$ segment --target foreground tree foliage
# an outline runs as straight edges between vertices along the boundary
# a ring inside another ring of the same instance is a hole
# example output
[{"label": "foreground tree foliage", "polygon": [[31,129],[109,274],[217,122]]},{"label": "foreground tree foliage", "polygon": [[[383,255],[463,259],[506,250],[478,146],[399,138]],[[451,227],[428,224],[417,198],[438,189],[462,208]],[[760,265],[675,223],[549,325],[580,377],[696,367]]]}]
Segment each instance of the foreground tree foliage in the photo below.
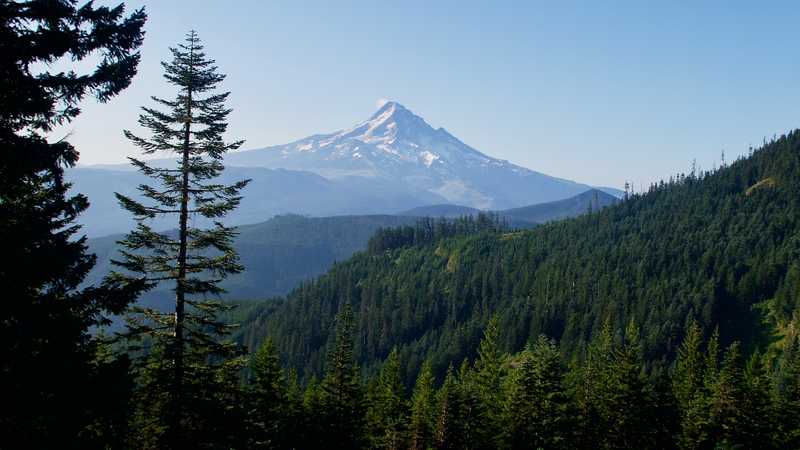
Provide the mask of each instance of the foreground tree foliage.
[{"label": "foreground tree foliage", "polygon": [[[90,328],[105,323],[102,315],[121,312],[143,286],[111,284],[78,289],[96,259],[86,252],[85,238],[79,237],[75,218],[89,206],[85,196],[69,194],[63,170],[76,164],[80,153],[64,139],[55,141],[48,135],[56,126],[70,122],[80,113],[79,104],[88,94],[103,103],[127,88],[136,72],[146,16],[141,9],[126,16],[123,5],[115,7],[76,6],[76,0],[0,2],[0,238],[3,242],[4,256],[0,262],[0,279],[3,289],[0,323],[0,428],[4,448],[98,448],[114,444],[119,436],[124,435],[126,416],[119,403],[127,388],[125,360],[101,352],[101,341],[90,334]],[[99,62],[86,73],[54,70],[61,61],[92,61],[95,56]]]},{"label": "foreground tree foliage", "polygon": [[[134,215],[138,226],[119,243],[124,247],[122,258],[113,262],[125,271],[110,274],[109,279],[127,282],[142,280],[150,287],[163,282],[174,282],[175,308],[158,309],[135,307],[129,318],[128,339],[146,339],[147,351],[138,370],[139,382],[134,400],[136,408],[134,427],[149,432],[133,435],[134,446],[142,448],[178,448],[233,445],[242,437],[224,424],[242,420],[243,404],[229,400],[242,400],[238,376],[242,364],[239,346],[224,339],[230,329],[217,315],[230,307],[212,297],[224,292],[218,285],[225,277],[243,270],[231,243],[236,231],[218,221],[241,202],[240,191],[247,185],[248,179],[229,185],[213,183],[224,169],[221,160],[226,152],[238,148],[243,142],[225,143],[222,137],[227,128],[226,118],[231,111],[224,106],[229,93],[214,93],[215,89],[224,78],[206,56],[195,32],[190,32],[184,44],[172,49],[173,60],[163,64],[164,78],[179,90],[174,100],[152,97],[166,112],[144,106],[138,123],[150,131],[150,138],[142,138],[126,130],[125,135],[146,154],[169,151],[178,157],[175,168],[155,167],[142,160],[130,158],[133,165],[156,183],[138,187],[144,201],[116,193],[122,206]],[[161,216],[175,216],[177,233],[156,232],[148,224],[148,220]],[[212,221],[210,228],[195,227],[189,217],[197,216]],[[257,372],[265,370],[263,358]]]},{"label": "foreground tree foliage", "polygon": [[[579,448],[638,449],[793,448],[798,432],[797,421],[787,414],[796,402],[796,378],[782,385],[782,368],[772,368],[769,357],[755,351],[745,363],[737,341],[720,352],[715,335],[704,340],[696,323],[691,323],[677,360],[665,374],[646,370],[639,353],[639,331],[634,323],[619,331],[605,324],[590,342],[591,357],[582,365],[568,365],[556,342],[542,335],[532,341],[518,354],[491,351],[497,331],[493,325],[488,326],[479,345],[480,355],[475,361],[465,360],[457,370],[452,364],[437,384],[427,363],[422,366],[412,390],[407,392],[397,375],[404,363],[393,350],[373,377],[354,376],[359,370],[350,357],[350,346],[359,338],[348,331],[352,313],[346,305],[337,316],[336,350],[331,353],[322,385],[312,379],[306,387],[303,405],[285,406],[297,390],[296,383],[286,380],[270,341],[253,358],[254,375],[250,385],[250,402],[260,423],[254,435],[259,448],[442,449],[572,449]],[[294,428],[280,438],[262,439],[279,429],[294,421]],[[497,360],[498,388],[493,390],[487,370]],[[795,338],[779,359],[783,359],[799,344]],[[792,353],[787,368],[792,375],[797,359]],[[240,425],[238,431],[248,433],[247,426]],[[366,403],[358,400],[366,393]]]}]

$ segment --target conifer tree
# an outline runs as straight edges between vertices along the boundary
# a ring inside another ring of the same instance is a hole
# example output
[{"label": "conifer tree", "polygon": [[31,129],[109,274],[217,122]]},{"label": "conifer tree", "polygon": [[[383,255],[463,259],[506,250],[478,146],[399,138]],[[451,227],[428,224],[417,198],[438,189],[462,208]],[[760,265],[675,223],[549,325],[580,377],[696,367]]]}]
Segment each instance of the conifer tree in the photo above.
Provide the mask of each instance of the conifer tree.
[{"label": "conifer tree", "polygon": [[613,361],[603,383],[600,387],[602,400],[599,406],[600,414],[607,429],[608,438],[606,444],[608,448],[646,448],[652,444],[653,425],[650,414],[654,411],[652,397],[643,374],[643,364],[638,327],[631,321],[625,330],[625,343],[614,352]]},{"label": "conifer tree", "polygon": [[426,361],[422,366],[413,390],[411,400],[411,408],[409,428],[409,448],[412,450],[425,450],[432,447],[435,428],[436,400],[434,388],[434,378],[430,361]]},{"label": "conifer tree", "polygon": [[709,407],[709,441],[718,447],[731,448],[743,445],[741,433],[744,429],[743,411],[745,398],[744,374],[741,365],[741,356],[739,342],[734,342],[725,353],[723,362],[712,386]]},{"label": "conifer tree", "polygon": [[487,405],[485,391],[478,374],[465,358],[460,366],[458,376],[457,393],[460,404],[458,415],[460,421],[461,437],[465,443],[463,448],[474,449],[490,449],[497,448],[502,442],[503,429],[493,424],[489,409],[490,408],[498,413],[502,411],[502,403]]},{"label": "conifer tree", "polygon": [[285,448],[304,448],[301,437],[306,430],[305,427],[306,416],[304,412],[304,393],[299,383],[297,373],[295,369],[290,369],[287,374],[286,393],[284,408],[281,415],[281,419],[283,424],[284,442]]},{"label": "conifer tree", "polygon": [[560,365],[560,356],[554,343],[541,335],[534,345],[527,348],[523,353],[521,362],[510,393],[509,406],[509,446],[513,449],[542,448],[571,448],[574,444],[571,438],[573,425],[570,419],[571,414],[569,406],[570,400],[563,386],[563,372]]},{"label": "conifer tree", "polygon": [[337,317],[336,333],[334,345],[327,364],[325,374],[320,387],[320,406],[322,410],[323,432],[326,437],[326,447],[332,449],[350,449],[361,446],[364,413],[362,388],[354,353],[354,327],[352,310],[350,304],[345,304]]},{"label": "conifer tree", "polygon": [[779,374],[778,387],[778,398],[776,403],[777,415],[781,419],[778,423],[777,436],[780,447],[785,448],[800,448],[800,337],[796,336],[787,347]]},{"label": "conifer tree", "polygon": [[[75,219],[89,206],[86,196],[69,193],[70,185],[64,180],[64,170],[77,164],[79,153],[65,138],[54,142],[47,134],[59,125],[67,124],[80,114],[80,103],[88,94],[104,103],[128,87],[137,70],[146,14],[140,9],[126,16],[124,4],[114,7],[97,7],[89,3],[78,8],[74,0],[46,1],[0,1],[0,237],[3,243],[3,257],[0,261],[0,284],[3,288],[0,316],[0,432],[5,443],[20,448],[50,448],[58,446],[85,448],[107,445],[102,440],[115,431],[104,430],[107,421],[92,414],[110,407],[120,400],[112,397],[107,376],[120,377],[120,371],[113,359],[94,359],[99,342],[88,330],[106,322],[102,315],[120,313],[137,295],[142,285],[105,285],[83,288],[81,284],[96,260],[87,252],[86,239],[79,236]],[[73,66],[63,70],[52,70],[57,60]]]},{"label": "conifer tree", "polygon": [[[709,385],[706,380],[706,367],[709,363],[708,357],[702,351],[702,337],[699,325],[694,321],[689,327],[683,342],[679,348],[672,380],[673,389],[680,415],[680,433],[676,439],[681,448],[696,448],[700,442],[705,442],[708,438],[708,408],[710,400]],[[716,351],[713,347],[711,351]]]},{"label": "conifer tree", "polygon": [[251,365],[252,380],[250,386],[250,393],[252,404],[248,419],[253,422],[253,428],[254,438],[253,447],[262,448],[285,448],[284,416],[288,405],[285,379],[272,338],[268,338],[259,348],[252,360]]},{"label": "conifer tree", "polygon": [[579,434],[580,446],[584,448],[591,448],[597,445],[605,434],[606,425],[602,421],[600,410],[601,405],[607,401],[606,392],[602,387],[609,385],[609,373],[613,359],[613,335],[610,321],[605,321],[601,328],[589,343],[583,365],[575,369],[571,381],[571,386],[578,410]]},{"label": "conifer tree", "polygon": [[376,382],[370,391],[368,398],[367,421],[367,427],[371,448],[396,450],[406,447],[404,440],[407,423],[407,416],[404,387],[400,375],[400,362],[397,350],[393,349],[387,358],[377,377]]},{"label": "conifer tree", "polygon": [[[128,338],[147,336],[168,364],[161,364],[141,389],[162,392],[168,396],[163,413],[165,439],[158,445],[174,447],[186,446],[190,439],[199,439],[213,422],[206,415],[221,410],[211,402],[229,395],[223,389],[236,388],[228,375],[240,365],[238,346],[223,340],[231,328],[216,317],[228,306],[210,297],[223,293],[218,283],[227,276],[242,270],[232,246],[235,229],[223,225],[219,220],[238,205],[248,179],[226,186],[213,181],[224,169],[221,161],[226,152],[238,148],[243,141],[227,143],[222,139],[227,127],[226,119],[231,111],[224,106],[229,92],[214,92],[225,76],[218,73],[214,61],[207,58],[197,35],[193,30],[187,35],[185,43],[171,49],[172,61],[163,63],[164,78],[179,91],[173,100],[153,97],[153,101],[168,111],[143,106],[138,124],[150,131],[148,139],[125,130],[125,136],[145,153],[168,152],[177,155],[177,165],[173,168],[156,167],[136,158],[128,158],[140,172],[154,180],[155,184],[138,186],[144,202],[116,193],[121,206],[133,214],[138,224],[120,243],[124,248],[121,259],[113,262],[125,271],[110,275],[111,280],[145,279],[149,286],[167,282],[174,284],[175,304],[171,312],[152,308],[136,308],[130,317]],[[154,231],[147,222],[157,217],[174,217],[177,234]],[[189,216],[210,220],[214,223],[207,229],[193,226]]]},{"label": "conifer tree", "polygon": [[323,425],[326,418],[323,412],[321,387],[317,378],[313,375],[308,382],[304,391],[302,401],[303,411],[301,427],[303,431],[298,438],[300,445],[296,448],[324,448],[327,444],[327,437],[325,434],[329,430]]},{"label": "conifer tree", "polygon": [[702,349],[702,332],[697,322],[692,322],[688,329],[685,337],[678,350],[675,371],[673,377],[673,388],[675,392],[675,396],[682,411],[686,412],[690,410],[695,399],[702,392],[704,377],[704,369],[703,371],[704,359]]},{"label": "conifer tree", "polygon": [[757,447],[767,449],[775,447],[773,428],[775,421],[775,412],[772,400],[772,384],[766,359],[762,357],[760,351],[755,351],[751,356],[746,366],[744,375],[745,389],[744,403],[742,409],[743,416],[741,430],[739,430],[740,440],[744,446],[751,448]]},{"label": "conifer tree", "polygon": [[437,412],[435,436],[435,448],[438,450],[448,450],[465,448],[468,438],[466,434],[464,418],[462,414],[463,408],[463,403],[460,391],[459,380],[457,380],[452,364],[448,369],[442,385],[437,394]]},{"label": "conifer tree", "polygon": [[[504,365],[504,357],[499,344],[499,319],[495,314],[488,322],[478,349],[478,357],[475,363],[475,371],[473,380],[461,380],[465,381],[474,381],[474,388],[477,392],[479,402],[473,414],[476,418],[478,427],[475,431],[478,441],[485,441],[487,445],[495,448],[501,445],[502,433],[504,429],[502,409],[503,388],[506,372]],[[465,387],[472,385],[466,382]]]}]

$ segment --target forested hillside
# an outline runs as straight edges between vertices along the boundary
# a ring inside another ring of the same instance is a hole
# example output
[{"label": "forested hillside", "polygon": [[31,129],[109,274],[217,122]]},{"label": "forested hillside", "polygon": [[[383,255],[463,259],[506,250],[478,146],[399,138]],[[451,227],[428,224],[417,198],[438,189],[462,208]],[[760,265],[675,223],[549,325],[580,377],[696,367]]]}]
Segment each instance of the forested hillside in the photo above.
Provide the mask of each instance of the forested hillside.
[{"label": "forested hillside", "polygon": [[[226,290],[225,299],[260,299],[287,294],[297,285],[327,271],[335,261],[343,261],[357,251],[366,249],[370,237],[380,229],[412,225],[418,219],[409,215],[349,215],[325,217],[307,217],[295,214],[278,215],[264,222],[239,226],[233,244],[246,270],[225,280],[222,285]],[[576,216],[603,207],[617,200],[612,195],[593,190],[565,200],[496,212],[511,228],[529,228],[537,225],[533,218],[543,222],[567,216]],[[97,256],[97,263],[85,280],[85,285],[98,284],[112,268],[111,260],[119,257],[121,235],[112,235],[88,240],[89,251]],[[160,284],[142,296],[143,304],[152,304],[173,297],[169,286]],[[423,207],[419,212],[440,219],[435,209],[426,211]],[[475,210],[464,215],[478,215],[481,211]],[[519,211],[513,216],[509,211]]]},{"label": "forested hillside", "polygon": [[[312,218],[295,215],[281,215],[261,223],[238,227],[238,234],[234,241],[234,246],[247,270],[226,280],[222,285],[227,291],[226,297],[236,299],[264,298],[286,294],[299,283],[324,272],[336,261],[345,260],[355,252],[365,248],[371,235],[383,227],[390,227],[413,223],[415,218],[386,215],[343,216]],[[116,243],[122,236],[114,235],[88,241],[90,251],[98,256],[98,262],[87,278],[87,284],[99,282],[111,269],[111,260],[118,257],[119,247]],[[171,298],[170,286],[158,286],[145,295],[144,301]]]},{"label": "forested hillside", "polygon": [[[592,210],[597,210],[620,201],[617,197],[598,189],[591,189],[575,196],[565,199],[503,210],[493,211],[506,221],[514,228],[529,228],[535,225],[555,220],[578,216]],[[416,208],[399,214],[402,215],[420,217],[437,217],[458,218],[464,216],[475,216],[483,211],[465,206],[442,204]]]},{"label": "forested hillside", "polygon": [[712,173],[681,174],[619,204],[588,215],[518,232],[485,231],[410,245],[390,246],[381,252],[360,253],[313,282],[297,288],[282,305],[269,314],[252,313],[239,330],[239,339],[252,348],[266,336],[272,336],[285,362],[306,377],[321,373],[330,345],[334,317],[344,304],[351,304],[355,312],[358,359],[369,372],[396,347],[404,364],[402,377],[409,384],[423,360],[430,357],[435,373],[441,376],[449,364],[474,355],[481,332],[491,315],[498,314],[501,349],[516,352],[541,333],[556,340],[566,360],[583,360],[588,342],[608,320],[617,338],[631,320],[641,329],[641,343],[645,359],[653,370],[669,365],[690,321],[696,320],[707,337],[718,326],[723,345],[739,339],[747,353],[756,348],[773,351],[780,349],[785,333],[792,333],[800,283],[800,222],[800,131],[772,140],[748,157]]}]

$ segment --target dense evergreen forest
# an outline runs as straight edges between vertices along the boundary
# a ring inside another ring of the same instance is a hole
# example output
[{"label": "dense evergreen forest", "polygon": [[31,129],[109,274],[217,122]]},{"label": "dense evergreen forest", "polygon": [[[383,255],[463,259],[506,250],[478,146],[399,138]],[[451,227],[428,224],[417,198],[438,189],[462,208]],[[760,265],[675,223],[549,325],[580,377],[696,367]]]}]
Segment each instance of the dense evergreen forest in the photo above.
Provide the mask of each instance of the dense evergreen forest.
[{"label": "dense evergreen forest", "polygon": [[[420,221],[415,225],[380,229],[363,251],[282,299],[251,303],[220,302],[224,278],[245,270],[232,243],[238,231],[218,221],[238,206],[248,179],[220,185],[223,155],[243,141],[225,141],[228,93],[218,91],[224,78],[192,30],[161,67],[175,95],[142,108],[137,132],[124,133],[145,154],[168,150],[179,156],[173,167],[156,167],[133,157],[130,162],[153,182],[141,185],[142,200],[117,195],[121,206],[136,218],[136,226],[119,243],[122,249],[107,277],[86,287],[84,281],[95,262],[74,221],[89,203],[83,195],[70,195],[63,171],[77,163],[79,152],[65,140],[49,142],[46,133],[80,115],[79,103],[89,94],[104,103],[129,86],[138,67],[146,13],[63,0],[0,2],[0,231],[5,251],[0,267],[4,295],[0,318],[0,448],[16,449],[345,449],[800,448],[800,337],[797,332],[800,262],[800,130],[771,140],[745,158],[712,172],[683,174],[599,211],[524,231],[513,230],[496,215]],[[175,293],[166,308],[146,308],[136,300],[162,283]],[[50,64],[63,59],[86,63],[89,72],[50,72]],[[147,222],[158,215],[175,220],[177,233],[154,232]],[[124,314],[129,321],[125,333],[108,334],[109,316]],[[195,227],[191,214],[211,219],[209,228]]]},{"label": "dense evergreen forest", "polygon": [[584,362],[588,344],[606,320],[618,331],[632,320],[642,329],[641,346],[649,370],[669,370],[688,323],[696,320],[706,338],[718,327],[723,346],[739,340],[745,353],[760,349],[775,357],[794,334],[798,295],[798,276],[800,176],[800,134],[794,132],[765,144],[748,157],[711,173],[680,175],[629,198],[621,204],[587,215],[518,232],[496,231],[489,227],[466,229],[460,235],[438,239],[430,223],[378,233],[369,244],[369,250],[333,268],[328,274],[295,290],[278,310],[244,322],[239,332],[241,341],[251,346],[269,334],[286,362],[305,379],[322,372],[335,316],[342,304],[352,304],[360,333],[356,348],[358,359],[370,374],[394,347],[405,364],[403,381],[411,383],[423,361],[430,358],[434,372],[440,379],[451,362],[475,356],[475,348],[489,316],[499,316],[501,349],[515,353],[541,334],[555,339],[566,361]]}]

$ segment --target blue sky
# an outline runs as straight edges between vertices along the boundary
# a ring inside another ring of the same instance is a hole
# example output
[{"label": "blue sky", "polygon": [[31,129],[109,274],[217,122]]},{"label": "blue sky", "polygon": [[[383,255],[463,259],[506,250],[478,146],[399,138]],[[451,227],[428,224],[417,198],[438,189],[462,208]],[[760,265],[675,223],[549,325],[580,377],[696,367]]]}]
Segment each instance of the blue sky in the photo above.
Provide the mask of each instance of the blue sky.
[{"label": "blue sky", "polygon": [[149,105],[149,95],[170,96],[172,92],[162,79],[159,61],[169,58],[167,47],[180,41],[188,29],[197,29],[208,53],[228,76],[223,88],[231,91],[230,138],[246,138],[246,149],[281,144],[313,134],[344,128],[369,117],[382,97],[398,101],[437,127],[441,126],[479,151],[549,174],[597,185],[620,187],[628,178],[640,186],[689,168],[694,157],[703,169],[717,165],[723,148],[729,159],[747,152],[747,147],[800,125],[800,58],[796,55],[800,34],[800,12],[789,2],[608,2],[450,2],[250,1],[159,0],[125,2],[131,7],[145,5],[150,16],[140,72],[129,90],[106,105],[84,104],[84,114],[66,129],[82,154],[82,164],[118,162],[137,151],[122,136],[122,129],[135,129],[139,105]]}]

